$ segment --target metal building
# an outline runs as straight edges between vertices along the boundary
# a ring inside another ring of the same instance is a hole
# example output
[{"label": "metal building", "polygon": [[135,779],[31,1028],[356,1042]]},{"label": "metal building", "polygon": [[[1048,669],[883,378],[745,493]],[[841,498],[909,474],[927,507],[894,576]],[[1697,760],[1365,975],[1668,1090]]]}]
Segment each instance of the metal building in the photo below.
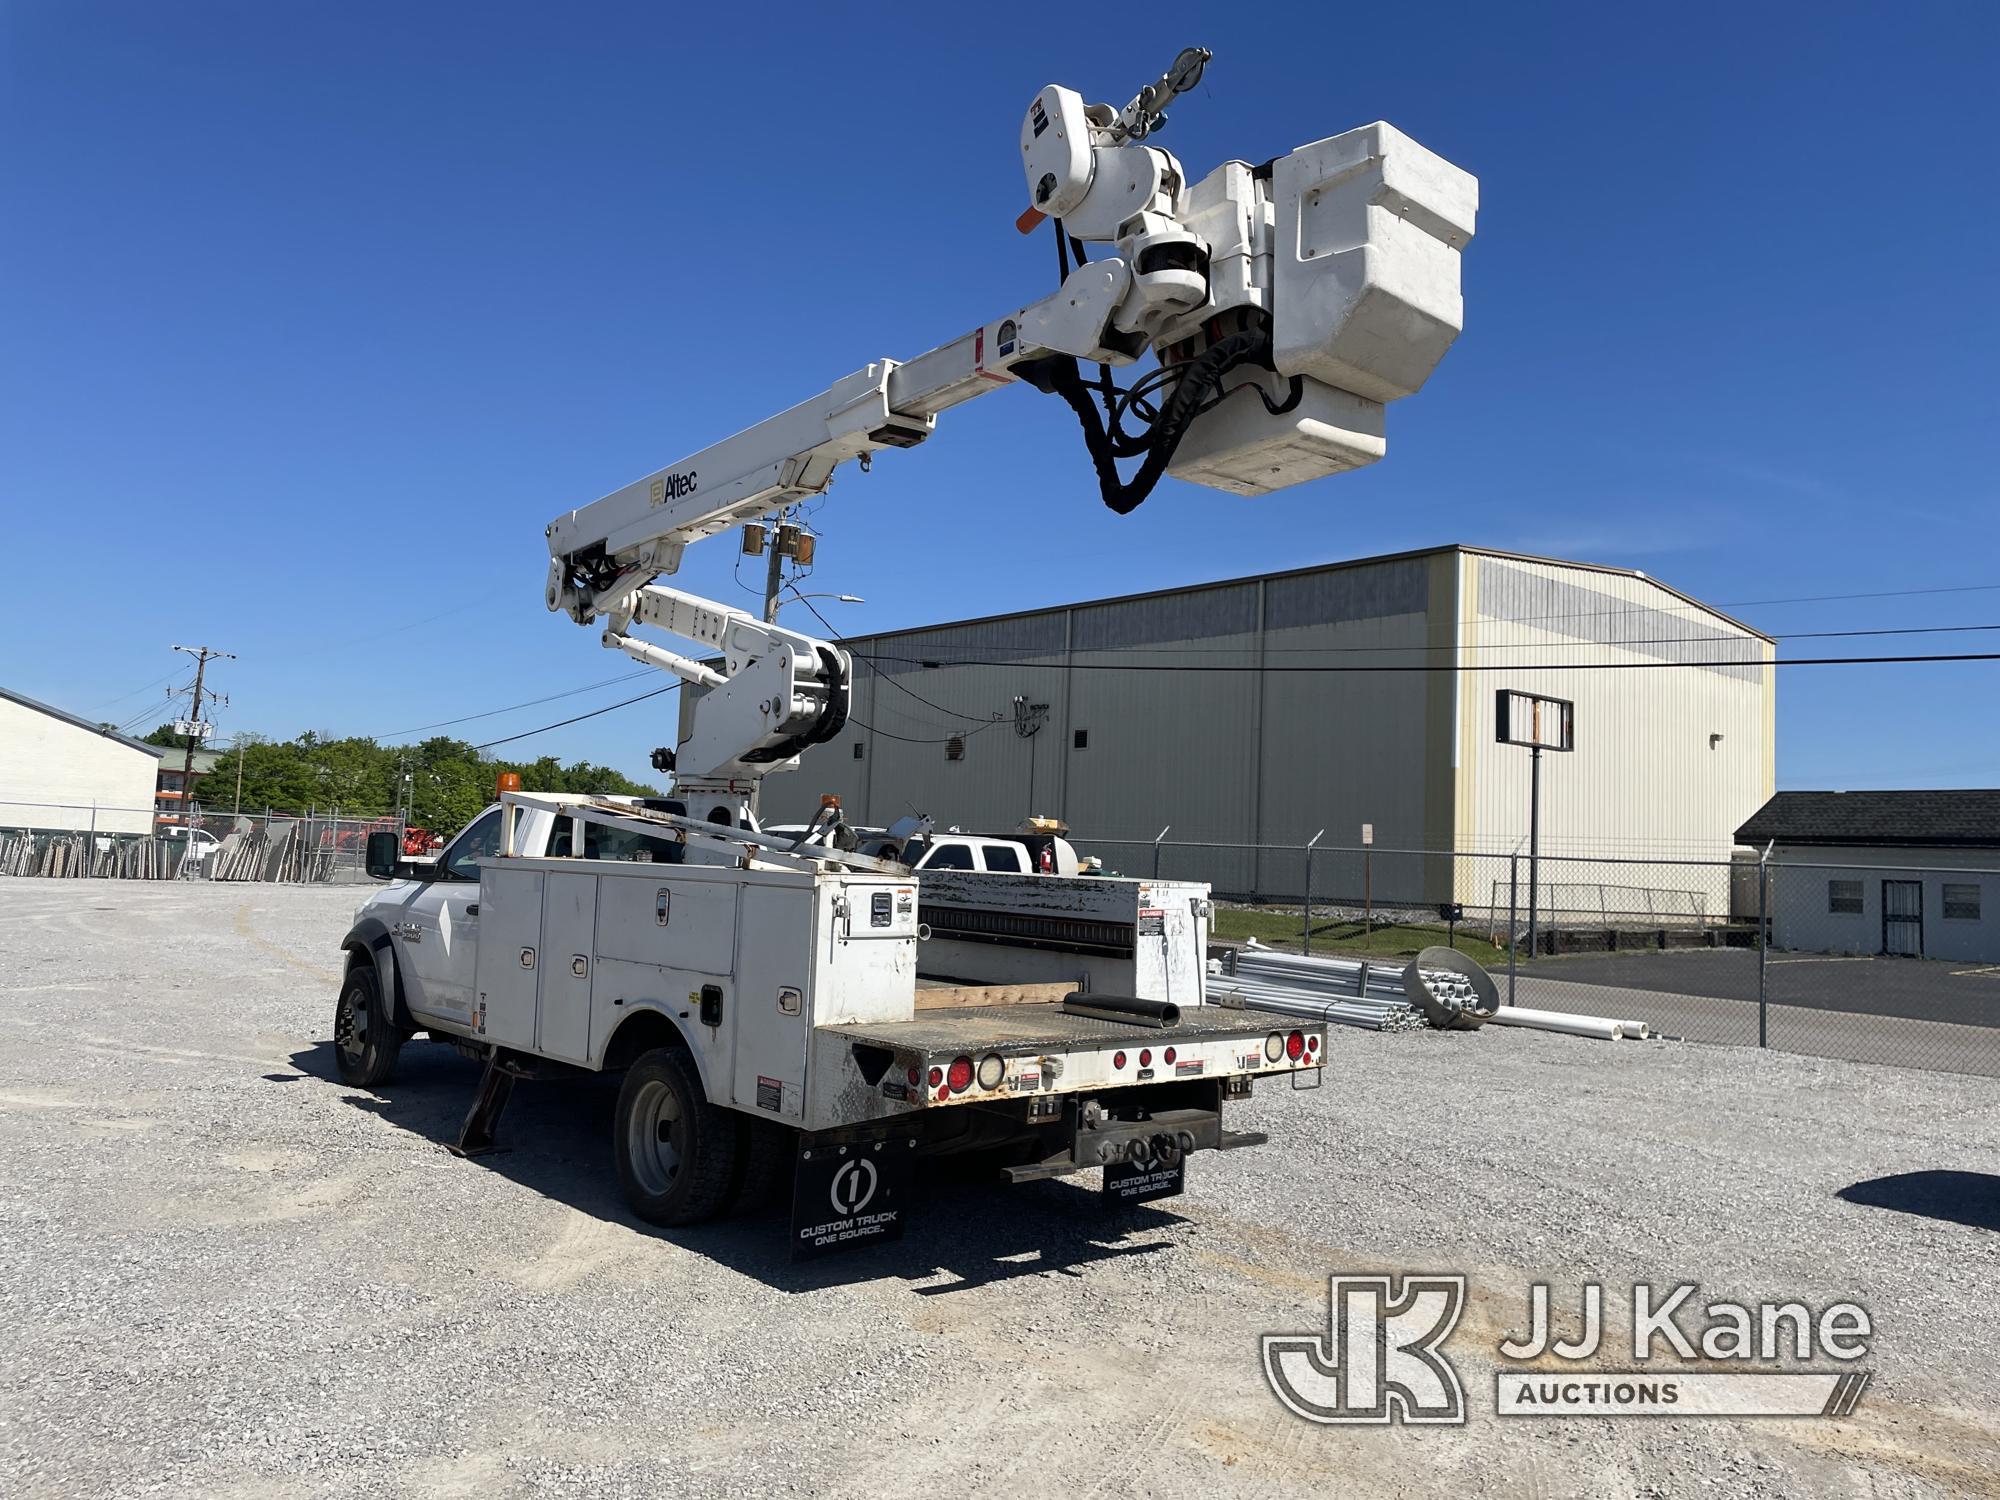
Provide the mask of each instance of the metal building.
[{"label": "metal building", "polygon": [[103,834],[147,834],[152,831],[154,798],[162,749],[104,729],[82,718],[0,687],[0,828],[99,832]]},{"label": "metal building", "polygon": [[851,822],[883,825],[912,810],[967,829],[1010,828],[1032,812],[1063,817],[1080,847],[1131,873],[1144,873],[1148,845],[1166,824],[1173,839],[1292,849],[1211,849],[1196,872],[1226,892],[1274,896],[1298,893],[1304,868],[1295,848],[1325,829],[1324,848],[1358,845],[1369,824],[1380,879],[1414,899],[1487,899],[1451,861],[1409,859],[1399,870],[1391,850],[1504,851],[1521,847],[1528,827],[1529,752],[1495,743],[1495,688],[1516,688],[1575,701],[1576,750],[1544,758],[1541,847],[1548,853],[1727,859],[1735,830],[1774,790],[1774,646],[1771,639],[1641,573],[1459,545],[853,639],[856,669],[851,722],[838,739],[807,753],[800,772],[765,783],[765,820],[803,820],[826,791],[840,795]]}]

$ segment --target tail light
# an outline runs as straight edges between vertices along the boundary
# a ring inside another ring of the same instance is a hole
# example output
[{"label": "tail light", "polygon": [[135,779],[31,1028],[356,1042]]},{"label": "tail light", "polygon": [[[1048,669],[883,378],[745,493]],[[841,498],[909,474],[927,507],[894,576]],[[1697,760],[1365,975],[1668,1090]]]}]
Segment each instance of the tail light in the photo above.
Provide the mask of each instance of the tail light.
[{"label": "tail light", "polygon": [[1115,1070],[1122,1070],[1126,1067],[1127,1057],[1122,1050],[1115,1053],[1112,1060],[1112,1064]]},{"label": "tail light", "polygon": [[1177,1050],[1173,1047],[1169,1046],[1163,1053],[1163,1062],[1167,1065],[1171,1066],[1175,1063],[1177,1056]]},{"label": "tail light", "polygon": [[907,1070],[907,1081],[910,1086],[915,1087],[920,1081],[921,1075],[918,1068],[914,1066],[910,1066]]},{"label": "tail light", "polygon": [[956,1093],[962,1092],[971,1086],[974,1075],[973,1063],[969,1057],[961,1056],[956,1058],[950,1063],[947,1075],[947,1083],[951,1092]]},{"label": "tail light", "polygon": [[1265,1054],[1268,1061],[1275,1063],[1285,1052],[1285,1039],[1282,1033],[1273,1032],[1267,1038],[1265,1045]]},{"label": "tail light", "polygon": [[1307,1047],[1309,1052],[1317,1052],[1320,1046],[1320,1038],[1317,1036],[1312,1036],[1307,1039]]},{"label": "tail light", "polygon": [[998,1053],[990,1053],[981,1058],[977,1071],[978,1081],[982,1089],[989,1090],[998,1088],[1004,1080],[1005,1066],[1004,1060]]},{"label": "tail light", "polygon": [[1288,1057],[1295,1062],[1303,1057],[1305,1050],[1305,1039],[1302,1032],[1294,1031],[1285,1039],[1285,1050]]},{"label": "tail light", "polygon": [[1152,1061],[1152,1054],[1150,1049],[1142,1049],[1139,1055],[1139,1063],[1141,1067],[1147,1067],[1151,1065]]},{"label": "tail light", "polygon": [[928,1070],[928,1085],[934,1091],[940,1087],[944,1080],[944,1074],[941,1068],[934,1066]]}]

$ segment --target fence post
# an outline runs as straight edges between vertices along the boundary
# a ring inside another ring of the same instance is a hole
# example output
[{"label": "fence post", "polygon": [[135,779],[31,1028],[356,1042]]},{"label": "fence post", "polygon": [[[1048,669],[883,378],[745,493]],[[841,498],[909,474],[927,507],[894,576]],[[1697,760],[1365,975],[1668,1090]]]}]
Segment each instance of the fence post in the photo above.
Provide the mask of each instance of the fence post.
[{"label": "fence post", "polygon": [[1152,878],[1156,881],[1160,878],[1161,858],[1161,846],[1162,842],[1171,828],[1170,824],[1161,829],[1153,842],[1153,863]]},{"label": "fence post", "polygon": [[1302,953],[1310,957],[1311,948],[1312,906],[1313,884],[1312,880],[1314,848],[1324,833],[1323,828],[1309,841],[1304,850],[1304,922],[1302,936]]},{"label": "fence post", "polygon": [[97,804],[94,799],[91,806],[90,832],[84,867],[86,877],[94,876],[94,866],[97,853],[96,846]]},{"label": "fence post", "polygon": [[1768,944],[1768,861],[1771,850],[1768,845],[1759,861],[1758,900],[1758,999],[1759,1048],[1768,1047],[1768,1028],[1767,973],[1766,956]]},{"label": "fence post", "polygon": [[1513,1006],[1516,1002],[1516,962],[1518,943],[1518,852],[1510,855],[1508,949],[1508,1005]]}]

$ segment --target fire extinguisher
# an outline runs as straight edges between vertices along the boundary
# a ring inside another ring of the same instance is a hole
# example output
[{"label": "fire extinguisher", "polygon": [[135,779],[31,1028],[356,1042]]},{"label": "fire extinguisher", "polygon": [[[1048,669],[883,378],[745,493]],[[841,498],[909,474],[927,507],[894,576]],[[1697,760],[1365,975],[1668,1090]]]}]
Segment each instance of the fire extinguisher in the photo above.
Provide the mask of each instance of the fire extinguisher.
[{"label": "fire extinguisher", "polygon": [[1053,857],[1052,843],[1045,843],[1040,849],[1038,859],[1038,867],[1041,873],[1049,874],[1054,872],[1055,865]]}]

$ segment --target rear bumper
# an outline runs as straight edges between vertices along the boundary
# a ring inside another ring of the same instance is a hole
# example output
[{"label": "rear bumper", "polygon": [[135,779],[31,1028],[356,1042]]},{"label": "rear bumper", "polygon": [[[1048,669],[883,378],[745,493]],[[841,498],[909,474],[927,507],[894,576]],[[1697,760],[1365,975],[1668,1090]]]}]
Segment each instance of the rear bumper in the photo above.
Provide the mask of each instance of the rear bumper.
[{"label": "rear bumper", "polygon": [[1013,1182],[1040,1180],[1127,1162],[1170,1166],[1201,1150],[1231,1150],[1264,1144],[1269,1137],[1262,1131],[1231,1131],[1223,1128],[1219,1099],[1213,1107],[1185,1107],[1153,1111],[1107,1109],[1088,1099],[1068,1111],[1064,1136],[1051,1143],[1056,1148],[1039,1161],[1004,1168],[1006,1177]]}]

